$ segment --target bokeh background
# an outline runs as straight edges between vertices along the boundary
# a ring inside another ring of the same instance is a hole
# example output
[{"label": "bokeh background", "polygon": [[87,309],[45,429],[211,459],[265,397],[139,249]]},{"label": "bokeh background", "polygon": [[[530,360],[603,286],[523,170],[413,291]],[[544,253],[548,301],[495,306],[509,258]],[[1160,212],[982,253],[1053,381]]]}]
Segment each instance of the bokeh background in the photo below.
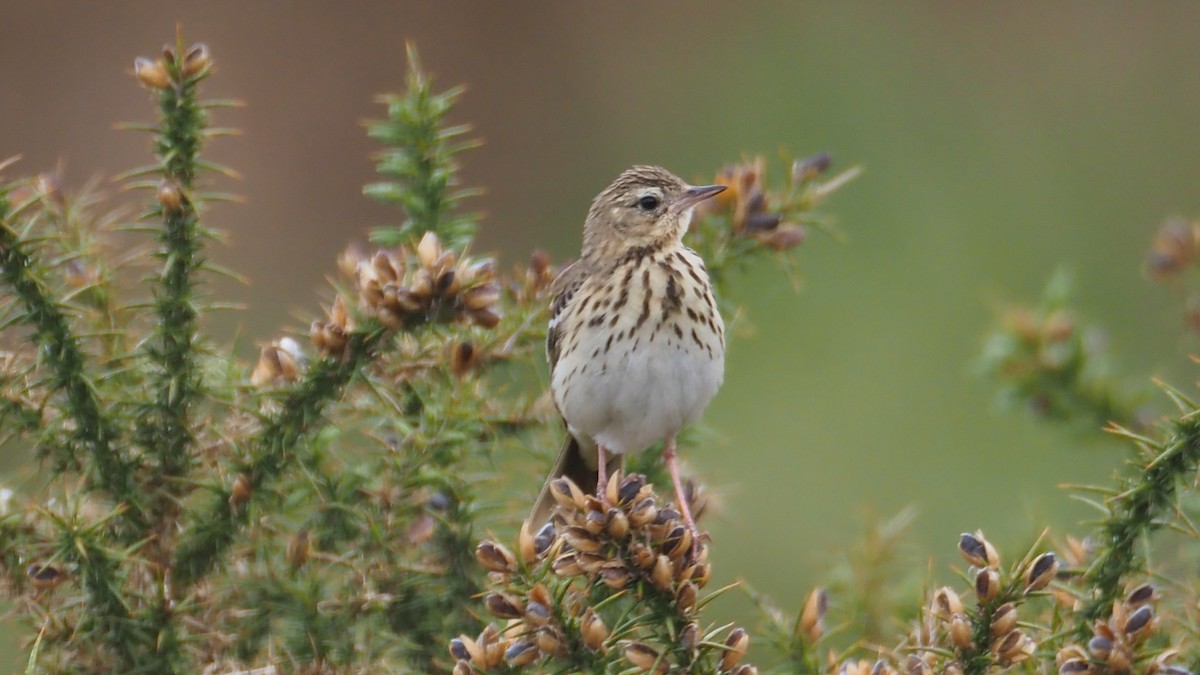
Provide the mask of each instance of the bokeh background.
[{"label": "bokeh background", "polygon": [[[150,95],[130,77],[135,55],[153,56],[181,24],[188,40],[208,43],[219,68],[206,93],[247,100],[247,108],[218,113],[217,124],[242,128],[242,137],[213,142],[207,156],[236,168],[244,179],[221,186],[245,195],[245,204],[214,206],[207,222],[231,235],[214,259],[249,276],[250,286],[215,286],[251,308],[214,323],[220,339],[249,347],[311,312],[337,252],[375,225],[398,221],[398,214],[360,196],[373,174],[361,121],[383,116],[372,95],[403,87],[405,40],[414,41],[440,85],[468,85],[455,120],[473,123],[486,145],[464,156],[464,181],[488,189],[473,205],[487,214],[477,245],[515,263],[537,245],[563,259],[577,252],[580,225],[591,197],[628,164],[657,162],[697,181],[744,153],[831,152],[837,168],[862,163],[867,172],[826,205],[847,235],[844,244],[816,234],[799,250],[801,291],[779,269],[763,264],[733,282],[744,330],[731,345],[726,384],[705,421],[712,432],[686,459],[722,493],[723,512],[710,521],[721,578],[741,577],[794,609],[860,535],[871,513],[886,517],[912,504],[919,516],[906,548],[917,566],[944,578],[958,532],[980,528],[1012,555],[1044,526],[1082,534],[1085,512],[1058,485],[1104,480],[1120,465],[1120,450],[994,407],[993,388],[970,373],[995,308],[1037,295],[1051,272],[1064,263],[1076,272],[1078,306],[1106,330],[1121,370],[1135,388],[1156,374],[1187,388],[1194,374],[1182,318],[1185,292],[1151,283],[1140,268],[1151,233],[1167,215],[1199,213],[1200,5],[1181,3],[743,3],[189,2],[0,2],[0,7],[0,158],[21,153],[25,173],[64,166],[68,187],[148,162],[147,139],[112,125],[151,117]],[[730,601],[719,610],[733,618],[750,616],[745,601]],[[26,458],[9,455],[0,466],[15,472]]]}]

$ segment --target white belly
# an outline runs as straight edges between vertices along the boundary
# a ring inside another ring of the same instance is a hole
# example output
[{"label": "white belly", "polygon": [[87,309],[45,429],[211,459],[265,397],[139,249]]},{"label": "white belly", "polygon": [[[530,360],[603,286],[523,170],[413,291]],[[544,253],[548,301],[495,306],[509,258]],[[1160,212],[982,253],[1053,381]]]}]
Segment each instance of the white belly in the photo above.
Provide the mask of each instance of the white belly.
[{"label": "white belly", "polygon": [[[613,453],[639,452],[673,434],[699,418],[720,386],[723,376],[723,349],[714,349],[711,354],[688,345],[672,334],[659,334],[653,340],[640,342],[637,349],[614,348],[604,352],[601,339],[608,335],[600,331],[583,335],[579,345],[556,366],[553,381],[556,402],[573,435],[590,437]],[[578,368],[577,377],[566,378]],[[600,346],[602,354],[591,357]]]}]

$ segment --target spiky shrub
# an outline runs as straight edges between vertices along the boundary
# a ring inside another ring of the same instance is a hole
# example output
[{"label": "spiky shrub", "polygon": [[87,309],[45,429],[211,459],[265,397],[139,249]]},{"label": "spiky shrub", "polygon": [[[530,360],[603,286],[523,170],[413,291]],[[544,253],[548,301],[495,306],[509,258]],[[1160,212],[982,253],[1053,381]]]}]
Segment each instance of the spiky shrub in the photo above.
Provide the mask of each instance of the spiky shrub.
[{"label": "spiky shrub", "polygon": [[[0,418],[11,451],[33,452],[49,479],[5,497],[0,518],[0,559],[5,591],[29,630],[29,672],[233,672],[247,667],[309,672],[450,672],[463,653],[446,649],[451,636],[480,628],[478,599],[491,582],[476,553],[480,523],[514,529],[528,501],[497,502],[482,495],[531,493],[533,485],[500,491],[501,478],[490,473],[494,460],[543,464],[558,441],[557,420],[538,400],[547,288],[556,270],[543,252],[508,272],[466,253],[478,224],[458,203],[473,192],[458,185],[456,155],[472,145],[467,128],[443,122],[460,91],[435,92],[412,52],[406,92],[383,98],[387,118],[369,125],[369,134],[385,145],[378,158],[382,181],[365,187],[367,195],[401,207],[403,224],[373,231],[379,251],[348,251],[335,259],[339,275],[325,309],[302,334],[283,335],[262,347],[256,364],[244,364],[202,330],[202,316],[222,305],[202,293],[204,278],[216,270],[205,261],[206,243],[217,235],[202,224],[207,205],[229,197],[209,190],[212,173],[234,173],[200,158],[207,141],[230,132],[208,125],[212,113],[234,102],[201,100],[198,88],[212,71],[209,48],[177,41],[156,58],[136,60],[134,75],[157,103],[158,121],[126,127],[150,133],[155,161],[120,178],[149,196],[133,225],[89,191],[74,195],[49,174],[0,184],[0,277],[6,350],[0,363]],[[800,244],[815,205],[852,173],[825,179],[826,159],[798,163],[778,191],[764,188],[762,164],[744,163],[719,175],[733,189],[698,222],[694,236],[716,272]],[[745,648],[744,632],[719,648],[694,621],[707,564],[694,560],[688,571],[627,570],[656,585],[652,594],[630,596],[649,632],[688,630],[697,653],[730,665]],[[643,546],[679,566],[683,549],[664,503],[648,525],[645,510],[630,514]],[[507,582],[556,588],[561,566]],[[646,479],[639,476],[638,504],[658,499]],[[650,655],[631,642],[624,651],[643,662]],[[628,636],[616,622],[605,644]],[[516,650],[506,661],[527,661],[532,653]],[[581,634],[593,645],[597,623]],[[653,461],[643,467],[659,483]]]},{"label": "spiky shrub", "polygon": [[[459,206],[472,192],[457,184],[456,154],[472,145],[466,128],[443,123],[459,91],[436,93],[412,56],[406,92],[383,99],[388,117],[368,129],[385,146],[370,196],[401,206],[403,223],[371,234],[385,250],[342,253],[327,308],[307,329],[266,343],[255,364],[242,364],[201,331],[203,314],[220,306],[198,292],[206,274],[204,209],[224,195],[206,191],[208,173],[229,171],[199,158],[205,142],[226,131],[208,126],[209,114],[230,102],[199,100],[197,87],[211,73],[210,51],[178,42],[156,59],[138,59],[134,73],[159,104],[156,124],[128,126],[151,133],[156,163],[125,175],[126,185],[151,193],[138,222],[129,227],[92,192],[70,193],[51,175],[0,182],[0,321],[8,350],[0,354],[0,422],[12,449],[35,454],[47,478],[19,492],[0,490],[0,561],[5,591],[28,628],[28,672],[638,672],[755,673],[750,661],[775,660],[779,672],[978,674],[1009,669],[1031,672],[1182,674],[1196,667],[1195,478],[1200,458],[1200,410],[1187,394],[1162,386],[1179,413],[1153,421],[1115,384],[1103,355],[1085,336],[1057,281],[1039,307],[1009,309],[989,342],[980,368],[1003,382],[1005,400],[1023,402],[1038,415],[1108,432],[1136,450],[1114,486],[1085,496],[1102,514],[1093,538],[1043,537],[1011,565],[981,532],[961,534],[962,582],[907,593],[896,553],[911,515],[903,514],[874,528],[839,577],[790,613],[744,586],[764,612],[755,654],[747,656],[751,632],[704,616],[712,573],[706,542],[691,542],[674,505],[655,489],[664,482],[653,452],[632,463],[601,501],[564,480],[553,485],[559,511],[542,531],[517,530],[532,489],[490,472],[495,461],[544,466],[560,435],[537,385],[547,288],[556,270],[543,252],[509,272],[466,254],[478,220]],[[855,172],[827,177],[828,157],[797,161],[776,188],[767,186],[762,159],[745,160],[716,174],[729,189],[698,216],[689,241],[705,256],[720,293],[730,269],[772,254],[789,265],[809,226],[825,223],[812,210]],[[1196,227],[1172,224],[1158,237],[1149,264],[1155,275],[1173,278],[1197,260]],[[1167,526],[1191,535],[1184,544],[1158,548],[1148,535]],[[706,493],[693,482],[692,512],[702,513]],[[480,536],[489,526],[510,537]]]}]

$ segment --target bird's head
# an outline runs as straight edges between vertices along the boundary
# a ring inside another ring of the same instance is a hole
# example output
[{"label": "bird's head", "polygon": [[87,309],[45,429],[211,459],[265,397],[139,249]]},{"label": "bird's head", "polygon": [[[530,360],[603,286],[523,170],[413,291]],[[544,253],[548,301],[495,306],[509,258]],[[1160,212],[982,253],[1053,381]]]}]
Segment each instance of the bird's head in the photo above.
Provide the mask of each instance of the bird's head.
[{"label": "bird's head", "polygon": [[593,200],[584,229],[583,255],[598,260],[611,260],[634,248],[655,248],[678,243],[688,229],[695,206],[700,202],[721,192],[725,186],[691,186],[667,170],[653,166],[636,166],[625,171]]}]

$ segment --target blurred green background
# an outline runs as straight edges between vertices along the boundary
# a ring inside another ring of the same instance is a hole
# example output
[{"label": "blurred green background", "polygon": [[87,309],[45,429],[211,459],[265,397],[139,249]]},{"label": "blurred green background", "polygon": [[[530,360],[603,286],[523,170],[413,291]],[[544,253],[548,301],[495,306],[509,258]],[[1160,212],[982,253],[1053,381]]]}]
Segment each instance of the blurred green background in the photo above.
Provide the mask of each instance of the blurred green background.
[{"label": "blurred green background", "polygon": [[[315,295],[343,245],[399,215],[360,196],[373,173],[361,120],[383,116],[372,95],[403,86],[405,40],[414,41],[440,85],[469,85],[455,120],[474,123],[486,145],[464,156],[464,179],[489,191],[473,205],[487,213],[478,246],[515,263],[539,245],[559,259],[574,255],[590,198],[628,164],[657,162],[697,181],[744,153],[831,152],[837,169],[861,163],[867,171],[826,205],[848,236],[844,244],[816,235],[798,251],[803,285],[798,295],[783,272],[765,264],[734,282],[744,333],[731,346],[725,387],[706,416],[713,433],[685,459],[722,494],[722,512],[710,520],[719,578],[743,577],[792,609],[861,533],[866,512],[888,515],[913,504],[920,515],[908,548],[919,570],[929,555],[942,578],[958,532],[980,527],[1011,556],[1044,526],[1080,534],[1086,512],[1056,486],[1065,482],[1104,481],[1120,463],[1120,451],[994,408],[991,387],[969,373],[994,309],[1008,300],[1034,299],[1055,267],[1065,263],[1076,272],[1078,306],[1105,327],[1121,368],[1135,387],[1154,374],[1189,387],[1183,291],[1151,284],[1140,269],[1147,242],[1165,216],[1200,212],[1200,135],[1194,130],[1200,98],[1200,5],[1088,3],[511,3],[22,2],[0,1],[0,157],[23,154],[22,172],[46,171],[64,160],[68,186],[148,162],[146,137],[113,130],[113,122],[148,120],[151,98],[130,76],[135,55],[153,56],[181,23],[186,39],[210,45],[219,70],[205,91],[248,101],[248,108],[218,113],[217,124],[242,128],[243,137],[213,142],[207,156],[241,170],[244,180],[221,186],[246,195],[246,204],[213,207],[207,222],[231,235],[213,258],[251,277],[250,287],[216,284],[218,293],[246,301],[250,310],[214,322],[223,340],[261,341],[315,308]],[[745,604],[733,601],[720,611],[747,617]],[[2,457],[9,472],[27,460]]]}]

